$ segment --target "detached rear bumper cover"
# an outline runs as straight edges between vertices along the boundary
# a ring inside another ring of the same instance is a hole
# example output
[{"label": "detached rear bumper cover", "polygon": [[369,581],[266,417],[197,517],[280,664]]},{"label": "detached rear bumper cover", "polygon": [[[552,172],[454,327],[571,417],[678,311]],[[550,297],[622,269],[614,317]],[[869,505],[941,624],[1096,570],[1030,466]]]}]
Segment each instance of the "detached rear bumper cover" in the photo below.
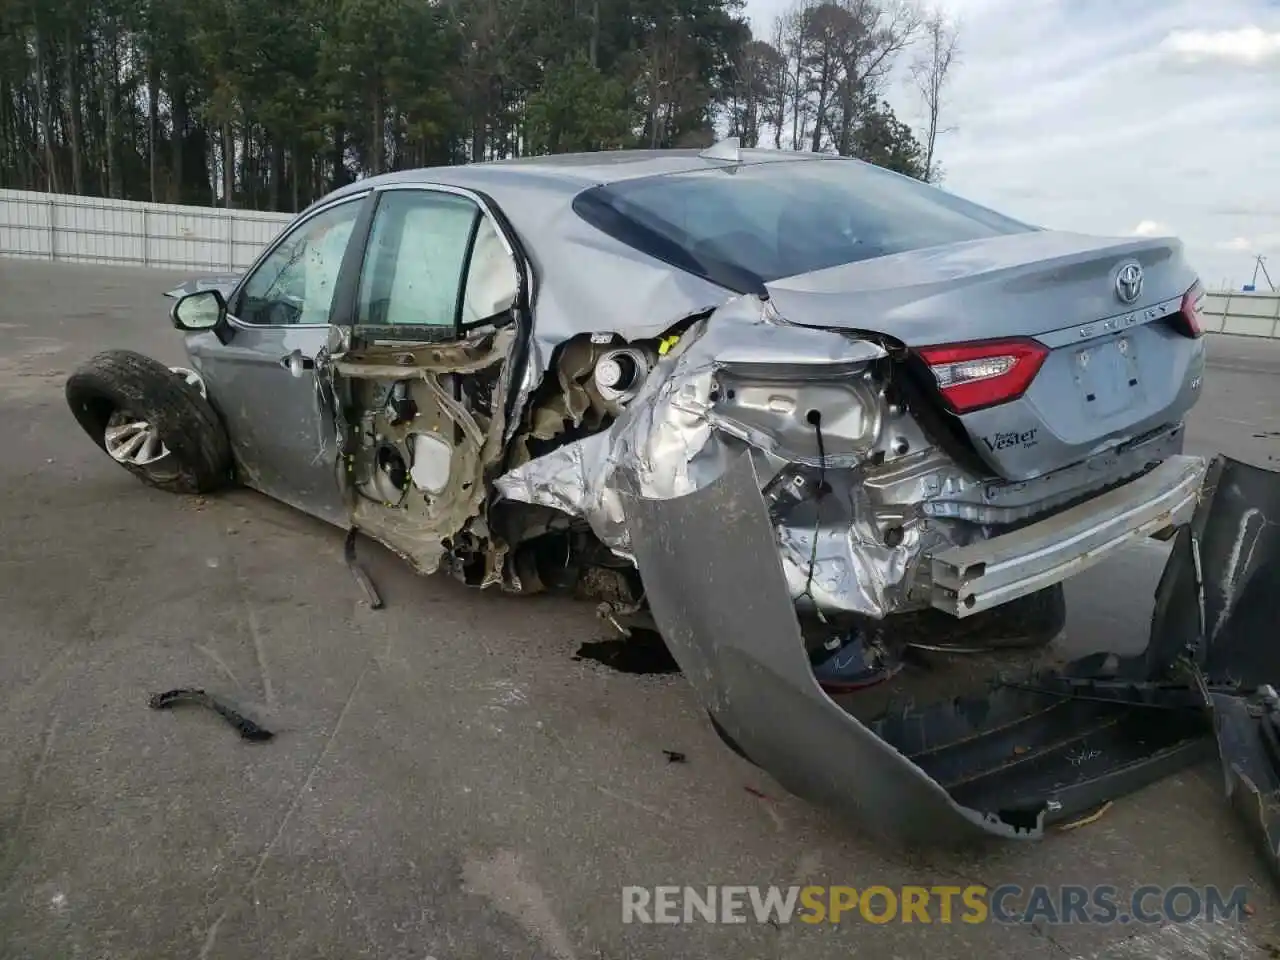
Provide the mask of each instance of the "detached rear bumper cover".
[{"label": "detached rear bumper cover", "polygon": [[[1219,685],[1211,694],[1193,667],[1186,681],[1175,676],[1175,662],[1186,653],[1174,605],[1164,602],[1147,651],[1101,676],[1102,658],[1085,658],[1060,672],[1000,681],[970,697],[899,711],[865,725],[840,707],[815,682],[775,544],[775,534],[760,492],[761,469],[745,454],[714,482],[689,495],[667,500],[629,498],[634,548],[653,613],[673,653],[706,709],[749,757],[795,794],[853,815],[866,826],[910,841],[955,843],[986,836],[1034,840],[1044,827],[1214,755],[1213,714],[1217,697],[1236,705],[1241,697]],[[1280,475],[1268,477],[1280,507]],[[1175,578],[1167,577],[1161,588],[1167,594]]]},{"label": "detached rear bumper cover", "polygon": [[1173,456],[1143,476],[1077,506],[1010,533],[967,546],[951,548],[932,555],[932,606],[962,618],[1062,581],[1094,565],[1121,548],[1170,525],[1185,523],[1192,514],[1207,464],[1201,457]]},{"label": "detached rear bumper cover", "polygon": [[1190,525],[1180,530],[1159,587],[1146,668],[1154,671],[1180,653],[1193,659],[1207,681],[1233,688],[1233,694],[1213,693],[1214,729],[1228,797],[1273,872],[1280,880],[1280,697],[1273,688],[1280,687],[1280,527],[1280,474],[1221,457],[1211,466],[1205,480],[1200,504]]}]

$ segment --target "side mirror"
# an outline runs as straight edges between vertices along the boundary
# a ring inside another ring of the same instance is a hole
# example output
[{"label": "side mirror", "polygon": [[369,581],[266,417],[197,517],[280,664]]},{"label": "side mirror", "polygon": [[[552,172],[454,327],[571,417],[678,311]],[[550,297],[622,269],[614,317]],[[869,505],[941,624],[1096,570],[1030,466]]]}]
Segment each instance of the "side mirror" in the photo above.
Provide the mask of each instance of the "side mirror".
[{"label": "side mirror", "polygon": [[227,307],[222,294],[217,290],[210,289],[190,293],[178,299],[171,309],[171,319],[175,327],[181,330],[195,332],[213,330],[221,326],[225,322]]}]

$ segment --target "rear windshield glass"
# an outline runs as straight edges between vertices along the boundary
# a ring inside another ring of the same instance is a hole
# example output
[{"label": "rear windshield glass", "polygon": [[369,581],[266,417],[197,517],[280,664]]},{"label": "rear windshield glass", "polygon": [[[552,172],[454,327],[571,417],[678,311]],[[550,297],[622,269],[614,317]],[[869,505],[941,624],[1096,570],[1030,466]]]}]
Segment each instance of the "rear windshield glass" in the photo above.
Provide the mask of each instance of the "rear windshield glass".
[{"label": "rear windshield glass", "polygon": [[852,262],[944,244],[1028,231],[1034,228],[923,183],[861,162],[834,159],[751,164],[618,182],[587,190],[575,199],[574,208],[586,220],[629,246],[742,293],[753,287],[749,274],[766,282]]}]

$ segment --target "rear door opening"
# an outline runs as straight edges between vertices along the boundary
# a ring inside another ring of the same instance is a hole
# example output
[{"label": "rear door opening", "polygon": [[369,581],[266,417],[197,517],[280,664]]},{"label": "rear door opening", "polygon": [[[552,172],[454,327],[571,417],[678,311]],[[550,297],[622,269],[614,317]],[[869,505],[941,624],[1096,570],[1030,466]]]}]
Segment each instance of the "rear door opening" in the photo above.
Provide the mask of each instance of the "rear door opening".
[{"label": "rear door opening", "polygon": [[470,522],[484,513],[488,471],[502,456],[507,394],[506,369],[528,334],[526,268],[487,199],[467,191],[432,185],[405,185],[379,189],[354,295],[353,323],[342,332],[348,345],[331,367],[341,413],[345,469],[340,475],[348,496],[352,525],[397,551],[422,572],[434,572],[447,554],[484,534],[469,531]]}]

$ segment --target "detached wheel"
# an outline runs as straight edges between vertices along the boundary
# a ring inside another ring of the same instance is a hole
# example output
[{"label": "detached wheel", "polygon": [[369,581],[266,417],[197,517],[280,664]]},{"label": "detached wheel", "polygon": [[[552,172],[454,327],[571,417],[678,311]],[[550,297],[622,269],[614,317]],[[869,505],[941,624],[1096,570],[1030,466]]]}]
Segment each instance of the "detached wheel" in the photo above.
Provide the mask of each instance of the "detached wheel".
[{"label": "detached wheel", "polygon": [[226,485],[231,476],[231,452],[226,433],[214,409],[203,395],[201,379],[192,371],[181,368],[171,369],[137,352],[117,350],[100,353],[76,369],[66,381],[65,392],[69,408],[85,432],[116,462],[150,486],[176,493],[207,493]]}]

